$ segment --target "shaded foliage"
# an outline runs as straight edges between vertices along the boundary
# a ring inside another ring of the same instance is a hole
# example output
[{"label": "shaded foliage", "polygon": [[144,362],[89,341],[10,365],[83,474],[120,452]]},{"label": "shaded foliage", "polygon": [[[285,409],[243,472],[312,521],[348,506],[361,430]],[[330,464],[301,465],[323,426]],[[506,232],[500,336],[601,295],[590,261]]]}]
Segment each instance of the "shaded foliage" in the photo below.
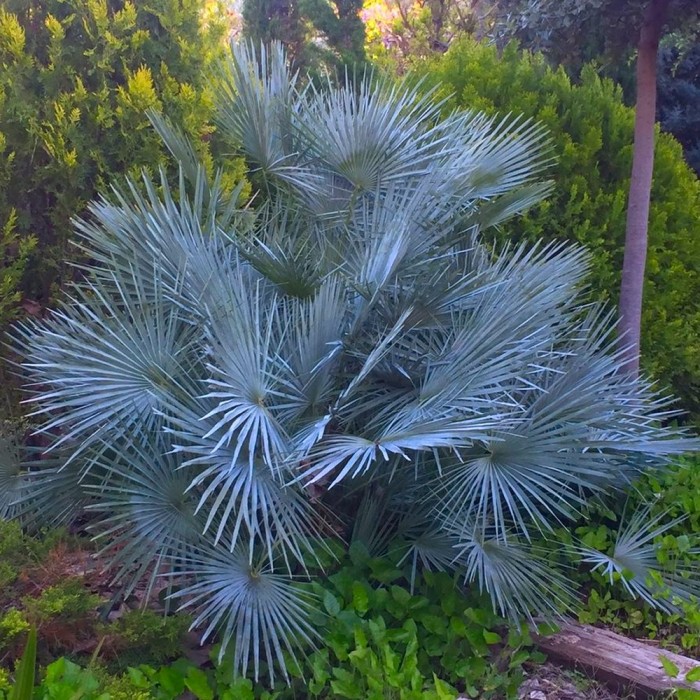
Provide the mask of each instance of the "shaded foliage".
[{"label": "shaded foliage", "polygon": [[242,12],[244,36],[256,44],[278,41],[284,45],[295,68],[314,73],[337,70],[341,73],[361,68],[365,61],[365,28],[360,15],[363,4],[361,0],[244,0]]},{"label": "shaded foliage", "polygon": [[[10,505],[27,521],[64,521],[85,507],[93,516],[92,527],[127,594],[139,584],[149,591],[168,574],[167,600],[191,611],[204,637],[222,640],[218,660],[254,677],[288,675],[318,638],[318,594],[309,580],[342,540],[362,544],[371,558],[397,556],[412,587],[425,570],[445,570],[490,598],[493,608],[512,617],[557,614],[574,603],[576,593],[562,569],[543,558],[532,541],[577,518],[591,497],[620,491],[641,471],[664,468],[673,455],[698,446],[682,429],[665,426],[669,403],[645,382],[623,372],[610,313],[581,294],[590,261],[584,249],[559,243],[503,246],[496,254],[485,244],[489,230],[538,203],[551,187],[541,176],[550,156],[543,127],[529,120],[458,111],[440,120],[440,106],[408,85],[366,78],[320,88],[297,81],[277,43],[271,47],[237,46],[217,86],[220,128],[240,147],[260,188],[258,208],[237,208],[242,188],[231,193],[194,161],[186,139],[155,116],[154,123],[182,164],[178,190],[148,176],[97,201],[77,227],[92,264],[50,319],[18,325],[13,337],[27,376],[30,403],[60,467],[47,461],[19,473],[10,459],[3,476],[17,496]],[[646,549],[629,548],[628,557],[643,584],[651,574]],[[561,552],[576,561],[593,556],[574,547]]]},{"label": "shaded foliage", "polygon": [[[466,40],[432,63],[425,72],[428,83],[441,81],[444,94],[452,93],[448,106],[474,107],[492,114],[522,113],[545,124],[553,140],[553,164],[554,189],[547,201],[520,218],[502,226],[495,236],[496,241],[574,240],[586,245],[594,258],[590,280],[595,296],[616,303],[619,288],[625,230],[625,217],[632,148],[634,115],[623,103],[620,87],[599,77],[591,65],[582,72],[580,84],[574,85],[562,69],[552,70],[541,55],[521,52],[512,44],[500,56],[494,48]],[[662,133],[657,144],[649,230],[649,246],[642,328],[642,366],[682,398],[684,408],[694,414],[700,412],[698,400],[700,385],[700,310],[695,300],[700,297],[700,249],[697,245],[697,231],[700,226],[700,182],[684,162],[678,141]]]},{"label": "shaded foliage", "polygon": [[657,115],[663,129],[674,135],[683,146],[686,159],[695,172],[700,176],[700,111],[697,107],[700,103],[700,43],[695,43],[685,52],[675,45],[661,49],[659,57],[659,71]]}]

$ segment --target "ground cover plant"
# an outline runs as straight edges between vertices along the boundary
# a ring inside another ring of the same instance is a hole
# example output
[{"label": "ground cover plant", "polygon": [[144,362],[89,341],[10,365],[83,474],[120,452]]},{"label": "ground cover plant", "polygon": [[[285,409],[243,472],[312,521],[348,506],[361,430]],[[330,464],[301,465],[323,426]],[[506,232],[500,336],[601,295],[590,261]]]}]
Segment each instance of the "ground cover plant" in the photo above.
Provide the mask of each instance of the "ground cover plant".
[{"label": "ground cover plant", "polygon": [[129,665],[147,662],[156,666],[183,655],[185,634],[189,623],[187,617],[163,616],[162,608],[140,610],[138,595],[127,601],[114,602],[109,573],[93,555],[95,550],[87,538],[70,535],[64,530],[51,530],[35,536],[23,532],[16,521],[0,521],[0,666],[11,670],[21,656],[28,631],[34,629],[38,635],[37,658],[44,665],[65,654],[73,661],[85,663],[96,653],[103,665],[112,670],[124,669]]},{"label": "ground cover plant", "polygon": [[[494,120],[475,112],[457,112],[442,120],[438,104],[407,86],[367,78],[321,89],[290,74],[281,50],[236,46],[218,85],[220,130],[243,148],[258,195],[252,206],[239,208],[240,191],[226,192],[219,177],[208,177],[188,139],[157,115],[151,119],[181,166],[179,188],[147,174],[95,203],[78,228],[86,258],[85,277],[47,319],[20,324],[14,334],[34,416],[51,447],[41,459],[3,462],[8,514],[26,523],[62,522],[83,511],[126,597],[137,588],[156,593],[166,579],[164,602],[191,612],[204,639],[219,639],[218,662],[273,687],[281,676],[290,677],[319,642],[314,616],[321,600],[332,617],[337,604],[313,585],[318,567],[328,563],[337,542],[362,542],[368,556],[405,565],[409,596],[428,571],[447,571],[488,598],[498,613],[512,617],[562,612],[577,597],[562,563],[534,543],[578,516],[592,499],[619,492],[641,473],[664,469],[672,457],[697,445],[669,423],[669,407],[647,383],[623,372],[610,314],[584,294],[589,255],[581,248],[560,244],[493,249],[481,243],[486,231],[538,202],[550,188],[541,176],[550,154],[540,126],[524,120]],[[572,542],[566,560],[598,566],[621,579],[632,593],[663,605],[667,588],[686,598],[694,593],[691,565],[665,573],[649,553],[645,520],[637,515],[608,552]],[[355,659],[372,658],[370,622],[364,636],[353,637]],[[454,629],[469,641],[476,628]],[[404,656],[414,643],[405,627]]]},{"label": "ground cover plant", "polygon": [[[78,663],[64,656],[50,662],[39,674],[36,698],[55,698],[68,691],[74,700],[114,700],[128,697],[174,699],[186,692],[203,699],[244,700],[352,698],[419,700],[423,698],[452,699],[459,695],[476,698],[515,698],[523,677],[523,665],[543,658],[531,649],[528,631],[507,628],[505,621],[494,614],[483,597],[463,595],[452,576],[427,572],[415,583],[416,589],[411,593],[403,570],[385,559],[371,558],[361,543],[356,541],[328,581],[314,583],[322,604],[313,616],[313,623],[323,630],[326,647],[317,649],[297,664],[290,659],[287,678],[279,678],[272,688],[233,673],[230,657],[219,662],[217,645],[207,647],[211,659],[199,658],[197,663],[185,658],[159,665],[153,662],[111,669],[97,654]],[[10,683],[10,674],[0,675],[0,699]]]},{"label": "ground cover plant", "polygon": [[181,615],[164,616],[157,599],[142,611],[138,594],[115,607],[110,573],[94,555],[86,538],[55,529],[34,537],[22,532],[16,521],[0,521],[0,552],[4,566],[0,616],[0,699],[5,700],[19,675],[19,666],[30,630],[37,633],[37,681],[34,697],[113,700],[137,698],[179,698],[186,690],[198,698],[405,698],[455,698],[459,692],[470,697],[514,697],[523,677],[523,665],[538,660],[525,629],[510,628],[482,596],[461,592],[453,576],[426,572],[410,585],[410,565],[399,565],[400,551],[387,558],[372,558],[361,539],[355,539],[347,552],[337,543],[325,562],[326,574],[315,570],[313,587],[320,604],[311,621],[322,632],[325,645],[289,668],[290,675],[270,688],[243,678],[234,678],[230,657],[218,662],[218,645],[199,647],[193,638],[184,634],[190,621]]}]

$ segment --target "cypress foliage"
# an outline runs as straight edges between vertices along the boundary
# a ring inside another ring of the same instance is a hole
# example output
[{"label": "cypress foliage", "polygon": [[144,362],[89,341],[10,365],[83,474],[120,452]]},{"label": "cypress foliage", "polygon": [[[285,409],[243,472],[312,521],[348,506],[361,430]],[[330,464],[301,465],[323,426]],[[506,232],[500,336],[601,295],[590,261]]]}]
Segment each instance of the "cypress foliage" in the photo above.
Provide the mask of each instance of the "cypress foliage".
[{"label": "cypress foliage", "polygon": [[[446,105],[447,110],[459,106],[483,110],[491,114],[522,114],[546,125],[552,140],[554,192],[543,204],[501,228],[496,240],[568,239],[586,244],[594,256],[592,287],[597,296],[616,305],[622,266],[626,208],[632,152],[634,111],[623,103],[622,89],[611,81],[600,79],[593,66],[584,67],[578,84],[573,84],[563,69],[552,70],[542,56],[520,51],[512,44],[499,56],[495,48],[465,39],[426,67],[428,83],[443,81],[442,94],[453,95]],[[649,244],[642,325],[642,367],[681,398],[685,408],[697,416],[700,412],[700,277],[700,248],[697,244],[697,233],[700,229],[700,181],[685,161],[680,143],[670,134],[659,133],[657,139],[649,230]]]},{"label": "cypress foliage", "polygon": [[[0,160],[0,283],[4,302],[0,309],[0,323],[8,321],[17,311],[15,303],[19,294],[46,305],[57,287],[72,274],[66,262],[76,257],[70,243],[70,218],[81,214],[98,192],[127,174],[136,176],[144,168],[152,172],[167,163],[166,151],[144,112],[149,109],[162,110],[193,139],[206,163],[213,165],[209,149],[215,134],[211,123],[213,103],[203,72],[222,52],[225,26],[200,21],[200,0],[5,0],[0,11]],[[240,175],[241,161],[231,166]]]},{"label": "cypress foliage", "polygon": [[[202,160],[211,169],[218,135],[212,125],[213,99],[205,74],[210,64],[224,54],[225,25],[201,21],[201,0],[3,0],[0,10],[0,331],[21,312],[20,299],[25,298],[24,308],[36,313],[49,304],[57,289],[76,274],[69,262],[76,262],[77,249],[71,245],[71,218],[83,214],[90,199],[127,175],[138,176],[142,168],[152,172],[169,164],[166,148],[146,117],[146,109],[162,110],[193,140]],[[243,161],[229,159],[227,166],[231,182],[241,178]],[[13,402],[5,396],[0,397],[0,414],[9,412]],[[0,382],[5,392],[10,384],[0,361]]]}]

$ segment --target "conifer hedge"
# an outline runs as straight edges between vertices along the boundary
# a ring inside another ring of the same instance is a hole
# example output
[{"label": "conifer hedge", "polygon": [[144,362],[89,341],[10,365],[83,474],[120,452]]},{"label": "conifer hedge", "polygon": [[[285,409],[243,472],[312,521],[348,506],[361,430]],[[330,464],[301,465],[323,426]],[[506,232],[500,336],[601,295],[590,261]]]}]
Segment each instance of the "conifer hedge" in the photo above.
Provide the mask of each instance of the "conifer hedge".
[{"label": "conifer hedge", "polygon": [[[84,212],[87,203],[123,175],[137,175],[144,168],[153,172],[166,163],[166,151],[144,112],[149,109],[162,111],[197,143],[203,158],[211,165],[210,144],[216,137],[212,125],[213,101],[204,73],[224,48],[225,26],[215,21],[202,22],[202,0],[3,0],[0,10],[0,288],[3,292],[0,323],[5,322],[14,314],[19,293],[44,304],[70,272],[65,262],[76,257],[69,243],[71,218]],[[22,280],[18,270],[26,262]]]},{"label": "conifer hedge", "polygon": [[[76,260],[76,250],[71,244],[71,218],[83,214],[89,201],[125,175],[137,175],[144,168],[152,173],[169,163],[166,150],[145,114],[148,108],[163,112],[195,142],[202,160],[212,168],[212,152],[227,150],[215,147],[218,137],[212,124],[213,98],[206,76],[211,63],[224,54],[226,26],[212,12],[205,22],[202,0],[3,0],[0,4],[0,331],[21,312],[20,301],[35,313],[50,302],[58,287],[75,274],[69,263]],[[226,160],[232,182],[241,178],[242,160]],[[0,415],[9,409],[0,390]]]},{"label": "conifer hedge", "polygon": [[[444,108],[468,107],[494,114],[520,114],[543,123],[550,132],[554,160],[550,173],[555,189],[543,204],[502,227],[499,239],[529,240],[566,238],[584,243],[594,255],[593,290],[598,297],[617,303],[624,242],[626,206],[632,152],[634,113],[623,104],[621,89],[609,80],[600,79],[593,66],[586,66],[576,84],[562,70],[552,70],[541,56],[521,51],[513,44],[499,56],[495,48],[466,39],[452,46],[448,52],[421,67],[428,87],[441,83],[440,94],[450,96]],[[642,359],[644,369],[681,398],[685,409],[700,416],[700,181],[684,160],[681,146],[671,135],[658,133],[649,228],[649,247],[642,327]]]}]

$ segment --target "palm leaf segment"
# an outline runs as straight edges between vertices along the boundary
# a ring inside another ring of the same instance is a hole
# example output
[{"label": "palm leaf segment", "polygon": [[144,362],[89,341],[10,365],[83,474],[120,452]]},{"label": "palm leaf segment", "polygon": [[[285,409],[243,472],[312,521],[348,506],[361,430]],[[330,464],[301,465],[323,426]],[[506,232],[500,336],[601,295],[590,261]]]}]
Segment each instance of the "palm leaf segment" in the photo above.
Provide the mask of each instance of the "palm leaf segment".
[{"label": "palm leaf segment", "polygon": [[[648,387],[621,374],[606,312],[580,300],[588,259],[582,250],[563,246],[508,249],[495,256],[480,243],[480,228],[526,209],[548,189],[537,179],[548,158],[543,133],[537,125],[461,112],[438,120],[439,104],[403,84],[391,85],[369,76],[358,83],[304,90],[288,69],[279,46],[263,50],[259,60],[248,46],[236,46],[219,85],[221,128],[244,150],[259,188],[260,205],[238,211],[235,199],[193,163],[193,149],[156,116],[155,125],[183,161],[179,189],[171,195],[167,181],[134,183],[93,205],[90,219],[77,225],[91,262],[85,279],[46,323],[26,323],[15,332],[37,419],[68,457],[65,470],[33,471],[35,504],[64,476],[95,513],[97,532],[127,587],[145,577],[152,588],[162,572],[177,572],[186,582],[177,594],[224,643],[234,643],[237,668],[271,669],[314,635],[305,618],[309,600],[291,580],[312,561],[331,522],[323,504],[329,497],[360,536],[381,550],[396,536],[406,545],[405,560],[415,566],[454,568],[488,592],[502,611],[520,613],[560,606],[570,593],[564,579],[538,558],[528,543],[576,513],[589,495],[617,488],[647,466],[658,466],[693,444],[660,424],[668,408]],[[357,513],[350,508],[361,492],[386,494]],[[372,535],[365,511],[384,524]]]}]

